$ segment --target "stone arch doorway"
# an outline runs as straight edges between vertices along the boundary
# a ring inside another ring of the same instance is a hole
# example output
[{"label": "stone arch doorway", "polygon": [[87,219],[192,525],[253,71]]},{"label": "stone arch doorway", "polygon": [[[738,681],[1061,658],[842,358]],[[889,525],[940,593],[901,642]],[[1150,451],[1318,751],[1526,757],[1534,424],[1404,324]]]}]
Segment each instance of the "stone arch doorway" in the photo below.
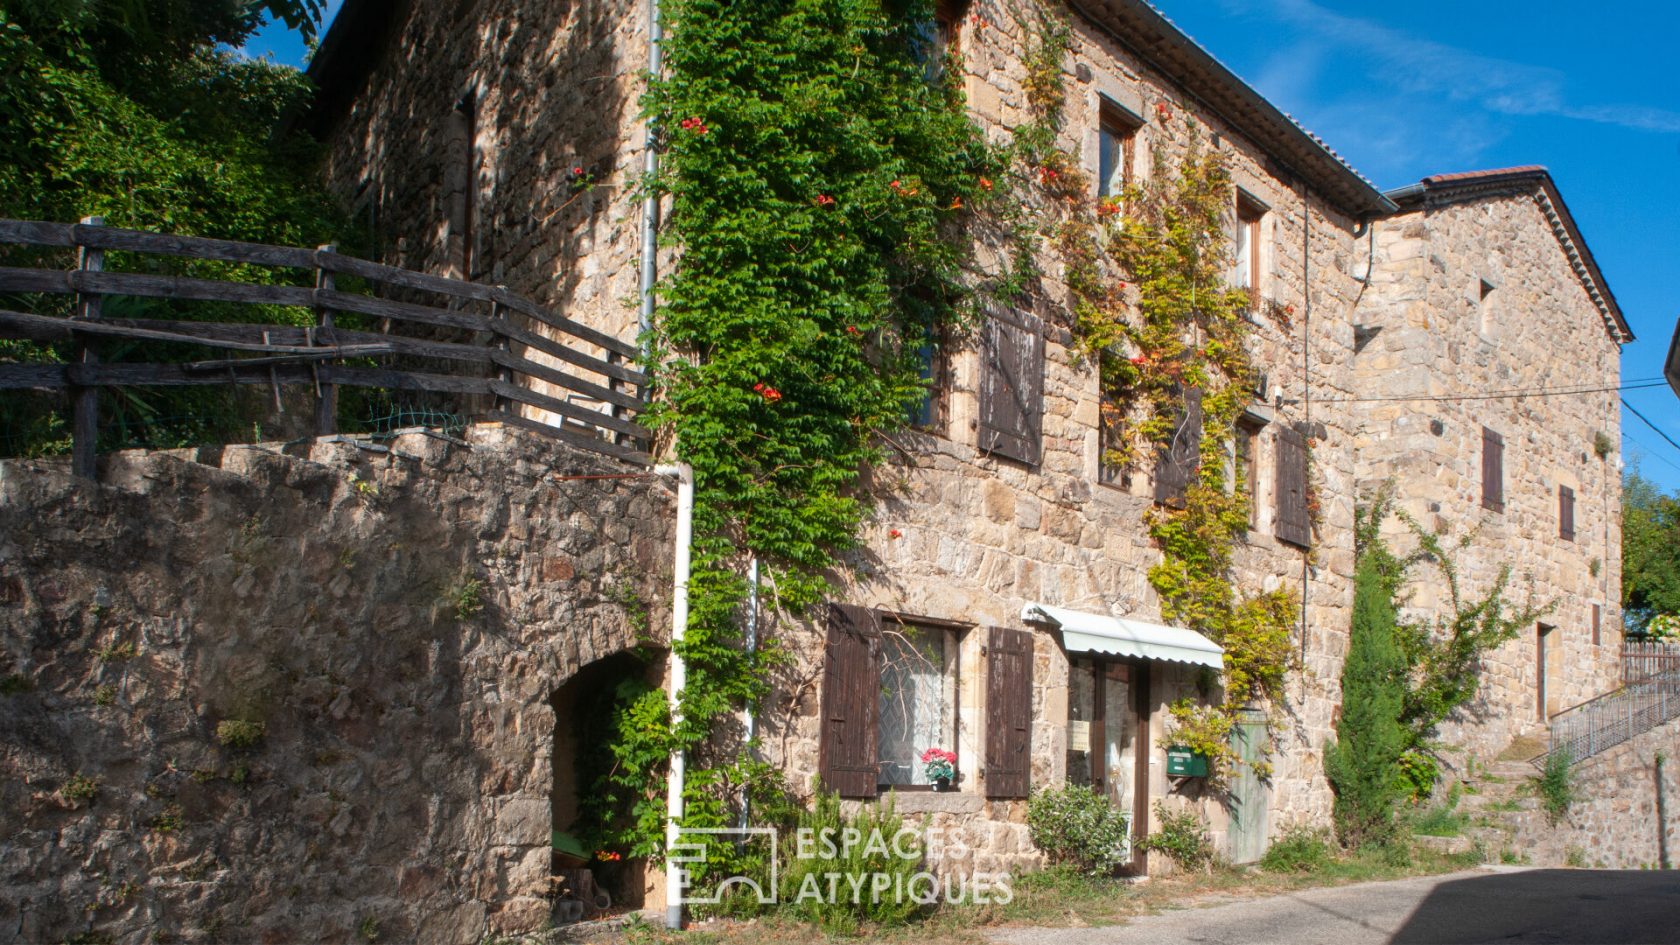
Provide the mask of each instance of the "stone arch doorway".
[{"label": "stone arch doorway", "polygon": [[621,711],[638,697],[661,686],[664,668],[664,655],[633,652],[618,653],[585,666],[555,690],[549,701],[555,715],[551,765],[552,773],[553,874],[556,878],[554,921],[567,922],[596,917],[605,911],[640,908],[647,896],[649,875],[645,858],[631,858],[607,839],[610,826],[624,822],[629,798],[602,783],[613,769],[613,759],[607,747]]}]

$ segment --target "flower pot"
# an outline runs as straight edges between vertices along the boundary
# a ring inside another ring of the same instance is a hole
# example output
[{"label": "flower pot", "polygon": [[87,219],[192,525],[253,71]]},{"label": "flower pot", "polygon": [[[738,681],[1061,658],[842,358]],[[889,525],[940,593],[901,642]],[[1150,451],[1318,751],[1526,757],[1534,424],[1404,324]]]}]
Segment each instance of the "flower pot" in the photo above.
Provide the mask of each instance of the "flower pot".
[{"label": "flower pot", "polygon": [[947,792],[952,790],[951,778],[947,777],[941,777],[934,779],[932,785],[932,789],[937,792]]}]

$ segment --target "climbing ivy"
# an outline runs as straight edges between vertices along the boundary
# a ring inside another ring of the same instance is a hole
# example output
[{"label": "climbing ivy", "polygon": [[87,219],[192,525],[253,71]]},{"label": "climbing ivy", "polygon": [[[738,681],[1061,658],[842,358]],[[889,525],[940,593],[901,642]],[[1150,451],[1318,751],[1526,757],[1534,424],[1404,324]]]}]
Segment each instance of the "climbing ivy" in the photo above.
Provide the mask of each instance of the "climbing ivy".
[{"label": "climbing ivy", "polygon": [[653,338],[659,404],[648,414],[694,470],[696,494],[689,625],[679,650],[689,669],[673,727],[659,691],[649,692],[623,714],[615,747],[618,784],[637,793],[637,826],[620,838],[633,854],[657,853],[663,828],[663,780],[658,770],[671,750],[691,753],[687,820],[694,826],[718,825],[731,816],[727,799],[772,775],[711,738],[718,720],[765,695],[768,670],[784,656],[773,639],[748,652],[739,628],[747,556],[758,556],[775,606],[799,615],[828,595],[829,577],[856,540],[869,501],[858,485],[859,471],[880,459],[881,434],[902,425],[924,390],[917,359],[924,344],[962,326],[971,304],[958,278],[965,254],[962,224],[990,189],[994,158],[966,116],[957,86],[930,63],[933,7],[923,0],[667,0],[667,77],[654,81],[646,106],[664,130],[664,173],[646,184],[648,199],[672,198],[664,239],[678,257],[659,287],[661,307]]},{"label": "climbing ivy", "polygon": [[[1173,712],[1177,728],[1202,744],[1217,769],[1232,758],[1226,734],[1238,710],[1257,700],[1278,700],[1291,662],[1290,629],[1300,608],[1289,590],[1243,595],[1234,586],[1231,551],[1247,530],[1249,501],[1240,466],[1228,474],[1228,458],[1238,419],[1250,401],[1254,371],[1247,349],[1249,295],[1226,282],[1232,255],[1226,226],[1234,210],[1234,188],[1223,157],[1203,144],[1191,124],[1187,149],[1175,165],[1158,148],[1153,175],[1113,198],[1094,200],[1089,179],[1066,152],[1021,152],[1037,163],[1036,174],[1055,222],[1045,224],[1066,266],[1076,346],[1098,371],[1106,424],[1124,432],[1104,445],[1106,465],[1126,467],[1164,447],[1177,432],[1186,389],[1203,392],[1198,464],[1179,508],[1155,507],[1145,521],[1163,559],[1147,575],[1160,598],[1162,619],[1200,631],[1225,648],[1224,702],[1214,707],[1181,705]],[[1067,38],[1057,9],[1041,8],[1033,48],[1028,54],[1029,74],[1058,84],[1056,90],[1038,89],[1029,97],[1038,107],[1039,128],[1019,137],[1027,142],[1053,140],[1061,119],[1061,69],[1031,68],[1031,63],[1061,59]],[[1163,126],[1174,120],[1171,108],[1161,104],[1156,113]]]}]

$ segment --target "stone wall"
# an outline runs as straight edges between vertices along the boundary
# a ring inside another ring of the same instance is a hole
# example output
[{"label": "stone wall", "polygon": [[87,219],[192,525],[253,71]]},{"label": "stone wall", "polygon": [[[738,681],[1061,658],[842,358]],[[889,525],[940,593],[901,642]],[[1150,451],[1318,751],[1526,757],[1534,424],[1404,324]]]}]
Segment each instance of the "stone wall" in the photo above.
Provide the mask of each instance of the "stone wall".
[{"label": "stone wall", "polygon": [[[1557,628],[1547,635],[1546,714],[1552,714],[1616,686],[1620,635],[1620,521],[1619,408],[1614,390],[1548,397],[1486,396],[1536,388],[1614,388],[1619,382],[1619,351],[1540,207],[1541,187],[1531,182],[1526,189],[1422,208],[1376,223],[1373,283],[1356,314],[1363,342],[1354,366],[1361,398],[1397,398],[1360,404],[1360,487],[1367,492],[1393,478],[1399,506],[1427,526],[1474,538],[1458,555],[1466,594],[1485,594],[1502,564],[1515,568],[1510,599],[1556,603],[1542,621]],[[1486,758],[1539,724],[1537,629],[1531,626],[1487,661],[1484,695],[1442,732],[1447,741]],[[1504,438],[1504,510],[1482,507],[1482,427],[1499,432]],[[1444,613],[1448,604],[1439,576],[1425,569],[1409,589],[1415,614]],[[1559,538],[1559,486],[1575,490],[1575,538]],[[1410,537],[1392,521],[1388,532],[1397,546],[1409,547]],[[1601,458],[1594,449],[1601,433],[1613,451]],[[1601,612],[1597,642],[1591,625],[1594,604]]]},{"label": "stone wall", "polygon": [[1577,798],[1560,824],[1551,824],[1542,809],[1521,810],[1501,815],[1504,823],[1512,832],[1510,846],[1536,865],[1629,869],[1664,868],[1680,857],[1680,767],[1675,756],[1680,750],[1680,720],[1675,720],[1573,766],[1570,779]]},{"label": "stone wall", "polygon": [[[956,833],[975,855],[963,865],[986,871],[1031,865],[1039,859],[1025,838],[1024,803],[986,800],[976,774],[984,767],[984,663],[979,653],[988,626],[1020,627],[1022,607],[1032,602],[1159,622],[1159,605],[1146,573],[1160,558],[1144,527],[1152,502],[1147,472],[1125,489],[1099,481],[1098,376],[1072,346],[1070,304],[1059,257],[1047,249],[1039,262],[1046,276],[1034,290],[1047,331],[1042,462],[1033,467],[981,453],[975,444],[981,362],[971,344],[954,354],[945,422],[936,431],[894,434],[905,450],[871,475],[880,503],[842,600],[974,627],[960,637],[959,753],[965,776],[958,795],[899,796],[900,810],[932,810],[936,827]],[[1268,418],[1257,457],[1261,522],[1236,551],[1236,583],[1242,595],[1309,584],[1304,669],[1274,713],[1273,829],[1301,822],[1327,823],[1331,799],[1319,756],[1336,708],[1351,594],[1354,444],[1347,410],[1312,407],[1311,419],[1322,425],[1313,462],[1325,508],[1310,566],[1303,552],[1270,536],[1276,429],[1308,420],[1306,397],[1346,402],[1354,337],[1350,314],[1360,286],[1350,269],[1362,259],[1352,220],[1268,169],[1265,155],[1089,22],[1073,17],[1074,46],[1063,64],[1068,98],[1062,144],[1096,180],[1098,118],[1103,96],[1139,117],[1136,173],[1147,175],[1157,154],[1172,169],[1194,137],[1224,154],[1240,187],[1267,203],[1262,296],[1305,316],[1310,291],[1313,320],[1254,314],[1254,358],[1268,376]],[[974,116],[995,140],[1028,117],[1022,60],[1028,39],[1011,17],[984,25],[965,24],[961,38],[967,95]],[[766,717],[766,744],[788,770],[817,770],[821,627],[781,627],[798,659],[778,691],[785,712]],[[1036,630],[1032,740],[1034,786],[1057,784],[1066,775],[1068,660],[1057,634]],[[1160,662],[1153,667],[1149,796],[1196,807],[1209,818],[1217,842],[1225,842],[1226,810],[1190,783],[1174,783],[1165,774],[1169,703],[1182,696],[1206,700],[1195,671]],[[996,260],[983,245],[977,253],[981,266]]]},{"label": "stone wall", "polygon": [[[548,921],[554,690],[586,664],[660,639],[668,625],[673,504],[668,487],[651,479],[558,479],[569,474],[617,475],[633,470],[493,426],[478,426],[459,444],[424,433],[401,434],[381,447],[332,440],[108,456],[96,485],[70,478],[65,462],[8,461],[0,465],[0,696],[0,928],[17,941],[62,941],[89,931],[103,941],[346,941],[354,939],[474,943],[489,933],[540,928]],[[241,748],[228,720],[262,725],[256,744]]]}]

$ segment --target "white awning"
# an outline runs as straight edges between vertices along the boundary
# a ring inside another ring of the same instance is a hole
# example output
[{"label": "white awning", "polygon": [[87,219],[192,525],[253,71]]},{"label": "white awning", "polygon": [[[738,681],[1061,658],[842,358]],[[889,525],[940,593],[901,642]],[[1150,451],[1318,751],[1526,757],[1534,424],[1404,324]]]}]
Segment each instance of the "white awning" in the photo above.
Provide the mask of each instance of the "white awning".
[{"label": "white awning", "polygon": [[1204,636],[1191,630],[1031,603],[1022,610],[1022,621],[1047,623],[1061,628],[1065,649],[1069,652],[1099,653],[1185,663],[1223,669],[1222,648]]}]

